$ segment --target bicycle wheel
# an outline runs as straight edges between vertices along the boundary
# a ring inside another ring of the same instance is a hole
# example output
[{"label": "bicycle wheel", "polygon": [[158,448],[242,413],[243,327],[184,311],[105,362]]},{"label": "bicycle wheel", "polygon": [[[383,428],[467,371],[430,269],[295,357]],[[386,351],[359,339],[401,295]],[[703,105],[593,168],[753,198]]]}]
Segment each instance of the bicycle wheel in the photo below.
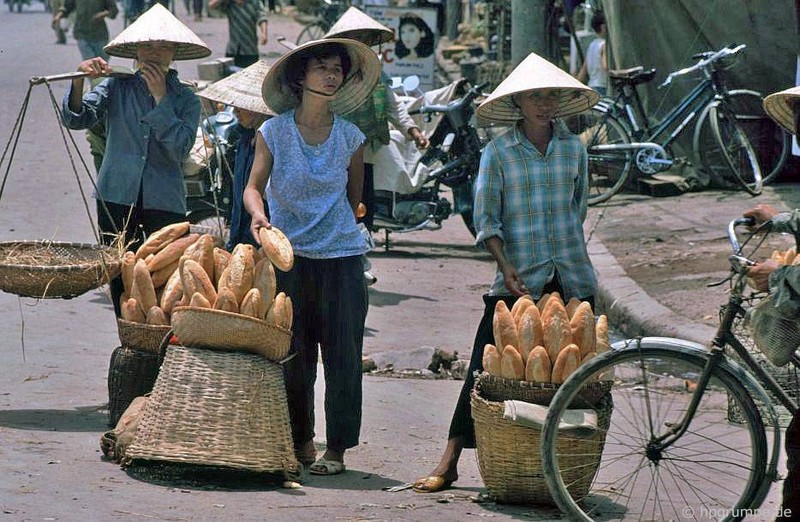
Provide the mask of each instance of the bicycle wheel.
[{"label": "bicycle wheel", "polygon": [[327,31],[327,29],[321,22],[315,22],[306,26],[301,32],[297,38],[295,44],[300,45],[308,41],[321,39]]},{"label": "bicycle wheel", "polygon": [[625,145],[630,143],[630,137],[624,126],[609,112],[603,108],[594,107],[590,110],[570,119],[568,123],[570,130],[578,136],[587,148],[589,159],[589,171],[588,204],[593,205],[606,201],[622,190],[628,178],[632,162],[632,155],[630,150],[600,150],[598,146],[613,145]]},{"label": "bicycle wheel", "polygon": [[708,116],[712,131],[734,178],[747,192],[753,195],[760,194],[763,186],[762,177],[755,151],[745,133],[737,121],[735,115],[726,107],[716,102],[711,105]]},{"label": "bicycle wheel", "polygon": [[[647,520],[722,519],[751,506],[765,477],[767,444],[761,417],[748,392],[727,369],[727,363],[713,369],[710,382],[686,431],[666,448],[658,448],[659,437],[680,421],[693,396],[689,389],[702,373],[708,357],[706,353],[679,340],[649,338],[622,349],[606,353],[583,365],[561,387],[551,402],[542,435],[542,459],[543,473],[554,500],[570,520],[589,520],[602,515],[603,520],[632,519]],[[596,382],[598,377],[613,382],[610,393],[611,412],[598,409],[598,426],[605,437],[596,454],[575,455],[573,448],[581,441],[557,428],[564,410],[580,407],[576,394],[588,383]],[[744,418],[739,425],[727,420],[728,396],[740,407]]]}]

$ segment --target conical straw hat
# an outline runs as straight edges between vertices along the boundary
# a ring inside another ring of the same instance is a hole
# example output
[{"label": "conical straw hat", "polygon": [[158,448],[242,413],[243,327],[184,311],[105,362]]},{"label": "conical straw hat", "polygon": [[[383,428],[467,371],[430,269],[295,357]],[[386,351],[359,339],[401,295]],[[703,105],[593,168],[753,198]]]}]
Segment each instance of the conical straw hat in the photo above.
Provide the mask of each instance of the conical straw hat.
[{"label": "conical straw hat", "polygon": [[156,3],[104,47],[104,51],[113,56],[136,59],[137,55],[137,44],[147,42],[165,42],[177,44],[174,60],[186,60],[203,58],[209,56],[213,51],[193,32],[160,3]]},{"label": "conical straw hat", "polygon": [[297,59],[301,53],[312,51],[318,47],[335,43],[343,45],[350,56],[351,68],[342,86],[332,98],[330,106],[336,114],[345,114],[355,109],[370,95],[380,76],[381,68],[377,55],[368,46],[353,39],[330,38],[307,42],[289,51],[274,63],[267,74],[262,86],[262,95],[266,104],[279,114],[297,106],[299,101],[290,88],[286,73],[289,69],[298,66]]},{"label": "conical straw hat", "polygon": [[771,94],[764,99],[763,104],[764,109],[771,118],[788,131],[793,134],[797,134],[792,104],[796,103],[800,103],[800,86]]},{"label": "conical straw hat", "polygon": [[348,38],[356,40],[370,46],[379,45],[390,41],[394,39],[394,31],[375,20],[357,8],[351,6],[336,22],[326,34],[323,38]]},{"label": "conical straw hat", "polygon": [[238,108],[248,110],[273,117],[276,113],[265,104],[261,94],[261,88],[270,66],[264,60],[260,60],[246,68],[212,84],[203,90],[198,92],[197,95],[204,98]]},{"label": "conical straw hat", "polygon": [[512,96],[519,93],[542,89],[561,89],[560,105],[555,117],[563,117],[586,111],[598,102],[600,95],[555,65],[532,52],[511,72],[478,108],[475,112],[482,123],[493,123],[503,125],[513,124],[523,117],[518,107],[514,104]]}]

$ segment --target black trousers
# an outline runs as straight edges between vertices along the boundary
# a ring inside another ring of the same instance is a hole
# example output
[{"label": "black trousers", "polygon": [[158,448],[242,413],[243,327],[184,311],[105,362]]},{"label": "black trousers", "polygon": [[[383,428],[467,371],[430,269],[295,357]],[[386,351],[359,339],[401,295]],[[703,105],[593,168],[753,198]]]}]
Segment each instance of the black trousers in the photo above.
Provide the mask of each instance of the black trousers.
[{"label": "black trousers", "polygon": [[364,163],[364,177],[361,202],[366,206],[366,214],[361,220],[368,230],[372,231],[372,226],[374,221],[375,207],[374,180],[374,165],[369,163]]},{"label": "black trousers", "polygon": [[[484,313],[477,330],[474,342],[469,368],[457,402],[450,426],[448,438],[462,438],[464,442],[463,448],[475,448],[476,446],[473,420],[471,414],[471,404],[470,393],[474,386],[474,373],[483,371],[482,361],[485,344],[494,344],[493,325],[493,317],[496,304],[501,300],[506,302],[510,309],[518,298],[511,296],[499,296],[486,294],[482,297],[485,304]],[[555,278],[543,288],[542,294],[549,293],[556,291],[564,297],[564,292]],[[594,309],[594,296],[581,297],[581,300],[589,301]]]},{"label": "black trousers", "polygon": [[360,256],[330,259],[314,259],[295,257],[294,266],[289,273],[276,271],[278,288],[292,298],[294,314],[292,348],[295,357],[284,365],[287,394],[294,443],[297,448],[313,439],[315,435],[314,385],[317,377],[318,352],[321,350],[325,382],[326,440],[329,448],[341,451],[358,445],[361,424],[362,404],[362,380],[361,365],[364,329],[368,305],[368,300]]},{"label": "black trousers", "polygon": [[[102,243],[109,244],[115,239],[114,226],[118,232],[124,232],[124,238],[125,244],[131,244],[126,248],[135,252],[143,242],[146,236],[170,224],[186,221],[186,215],[158,210],[143,209],[140,203],[133,207],[109,202],[105,203],[108,213],[103,207],[102,201],[98,200],[97,205],[98,226],[102,236]],[[120,306],[119,299],[124,290],[122,279],[120,275],[109,282],[112,301],[116,316],[120,317]]]}]

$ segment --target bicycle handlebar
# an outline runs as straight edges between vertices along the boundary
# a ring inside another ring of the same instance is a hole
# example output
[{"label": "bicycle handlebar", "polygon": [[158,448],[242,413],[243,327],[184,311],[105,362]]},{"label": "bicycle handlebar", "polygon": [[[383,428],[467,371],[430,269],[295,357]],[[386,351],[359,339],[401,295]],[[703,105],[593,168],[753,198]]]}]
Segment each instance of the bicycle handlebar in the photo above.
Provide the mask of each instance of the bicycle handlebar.
[{"label": "bicycle handlebar", "polygon": [[[745,43],[733,46],[726,47],[710,54],[707,58],[701,60],[694,65],[686,68],[675,71],[669,74],[662,84],[659,85],[659,88],[663,88],[671,84],[673,78],[691,73],[701,68],[705,68],[712,63],[726,57],[741,53],[746,47]],[[700,53],[701,56],[706,53]]]},{"label": "bicycle handlebar", "polygon": [[489,85],[488,81],[471,87],[463,97],[450,102],[447,104],[426,104],[416,110],[409,111],[409,115],[421,114],[442,113],[448,112],[461,107],[465,104],[470,103],[479,95],[481,94],[482,89]]}]

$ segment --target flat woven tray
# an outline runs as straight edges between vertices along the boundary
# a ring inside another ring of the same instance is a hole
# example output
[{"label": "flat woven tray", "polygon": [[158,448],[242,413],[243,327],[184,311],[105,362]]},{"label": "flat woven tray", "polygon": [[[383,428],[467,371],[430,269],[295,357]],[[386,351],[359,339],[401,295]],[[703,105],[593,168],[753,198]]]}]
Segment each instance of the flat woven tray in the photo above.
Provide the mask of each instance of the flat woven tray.
[{"label": "flat woven tray", "polygon": [[238,352],[224,352],[171,345],[166,348],[166,354],[134,439],[127,451],[126,458],[224,467],[259,472],[280,472],[291,478],[300,470],[294,453],[284,379],[281,366],[256,355]]},{"label": "flat woven tray", "polygon": [[13,241],[0,242],[0,290],[25,297],[69,299],[101,286],[119,274],[121,269],[121,262],[115,249],[109,247],[80,243],[58,242],[45,240]]},{"label": "flat woven tray", "polygon": [[171,316],[172,328],[180,343],[186,346],[222,350],[246,351],[260,355],[277,362],[285,358],[289,352],[292,334],[290,330],[249,316],[219,310],[197,307],[180,306],[173,309]]}]

